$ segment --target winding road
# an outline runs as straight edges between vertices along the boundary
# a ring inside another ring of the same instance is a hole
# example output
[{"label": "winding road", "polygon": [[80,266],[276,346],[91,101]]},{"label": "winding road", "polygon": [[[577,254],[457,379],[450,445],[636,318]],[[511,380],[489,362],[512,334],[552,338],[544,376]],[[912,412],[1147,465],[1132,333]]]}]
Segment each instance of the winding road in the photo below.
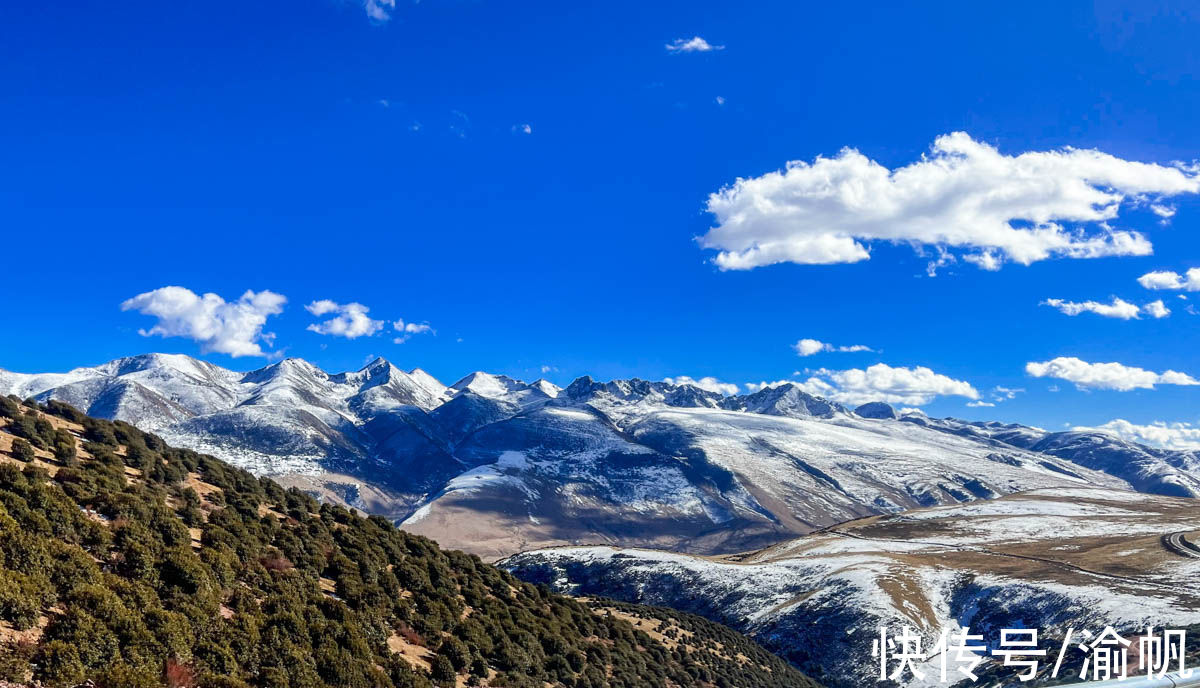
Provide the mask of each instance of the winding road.
[{"label": "winding road", "polygon": [[[1090,577],[1115,581],[1177,593],[1179,590],[1177,585],[1153,582],[1142,579],[1097,571],[1057,559],[999,551],[976,545],[963,545],[921,540],[903,540],[908,542],[955,550],[999,557],[1037,562],[1080,573]],[[1184,537],[1189,530],[1165,535],[1161,539],[1163,544],[1169,551],[1189,557],[1200,558],[1200,547],[1190,542]],[[887,542],[888,538],[867,537],[839,530],[828,529],[822,533],[866,541]],[[1178,551],[1173,546],[1181,547]]]},{"label": "winding road", "polygon": [[1163,546],[1169,551],[1178,555],[1190,558],[1200,559],[1200,547],[1186,539],[1187,530],[1163,535],[1161,539]]}]

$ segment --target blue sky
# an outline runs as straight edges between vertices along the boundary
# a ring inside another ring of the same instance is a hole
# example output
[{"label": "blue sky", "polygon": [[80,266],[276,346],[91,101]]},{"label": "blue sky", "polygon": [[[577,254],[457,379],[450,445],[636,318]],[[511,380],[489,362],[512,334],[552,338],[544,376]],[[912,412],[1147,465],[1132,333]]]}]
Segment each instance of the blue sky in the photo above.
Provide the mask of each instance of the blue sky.
[{"label": "blue sky", "polygon": [[[1200,14],[1181,3],[1033,3],[811,4],[790,2],[526,3],[438,0],[375,7],[391,19],[371,18],[362,2],[321,0],[298,3],[152,3],[135,1],[54,6],[12,2],[0,9],[0,145],[7,335],[0,340],[0,368],[25,372],[60,370],[151,350],[197,354],[214,347],[189,319],[191,337],[142,336],[157,323],[151,296],[122,310],[127,299],[173,285],[235,303],[246,290],[282,295],[287,302],[217,311],[233,319],[260,307],[268,342],[238,320],[224,336],[268,353],[304,357],[330,370],[358,368],[370,354],[425,369],[448,382],[476,368],[565,384],[575,377],[711,376],[728,383],[819,379],[850,398],[865,389],[928,397],[928,413],[1044,425],[1197,423],[1200,386],[1176,383],[1199,377],[1197,318],[1188,311],[1200,291],[1143,287],[1142,275],[1200,267],[1200,203],[1194,190],[1199,144],[1196,36]],[[950,179],[910,182],[879,218],[863,223],[885,200],[849,209],[817,200],[814,179],[790,179],[776,196],[766,176],[793,161],[842,160],[848,189],[871,174],[837,156],[847,146],[887,171],[937,160],[936,139],[960,131],[1002,164],[950,158]],[[1059,250],[1020,260],[987,243],[984,221],[1007,218],[1018,233],[1010,252],[1045,250],[1029,230],[1040,204],[1058,208]],[[1018,156],[1070,148],[1107,154],[1100,162],[1072,158],[1039,171],[991,214],[963,210],[1029,170]],[[1082,203],[1070,186],[1097,176],[1125,184],[1108,224],[1064,216]],[[749,220],[714,240],[724,220],[708,197],[746,178],[727,207],[734,215],[766,200],[796,204],[793,214]],[[792,262],[731,267],[715,259],[778,236]],[[1132,303],[1137,319],[1064,313],[1044,300],[1115,304]],[[309,312],[320,301],[365,304],[379,331],[358,336],[347,311]],[[950,246],[911,214],[933,204],[962,241]],[[203,358],[237,369],[260,367],[269,357],[209,352]],[[796,355],[801,338],[873,350]],[[829,252],[813,248],[832,235],[863,231]],[[1172,314],[1158,319],[1142,308],[1159,299]],[[710,50],[670,50],[697,36]],[[929,275],[929,264],[945,253],[954,258]],[[427,332],[395,333],[397,319]],[[320,324],[342,314],[350,329]]]}]

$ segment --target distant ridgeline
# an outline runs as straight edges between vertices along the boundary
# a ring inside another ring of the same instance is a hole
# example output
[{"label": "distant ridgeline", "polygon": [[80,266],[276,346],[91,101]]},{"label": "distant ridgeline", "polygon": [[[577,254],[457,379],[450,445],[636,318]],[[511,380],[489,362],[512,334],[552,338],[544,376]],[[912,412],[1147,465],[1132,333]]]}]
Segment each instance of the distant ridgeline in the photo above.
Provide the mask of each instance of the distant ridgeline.
[{"label": "distant ridgeline", "polygon": [[93,419],[60,402],[43,406],[0,396],[0,680],[70,687],[90,680],[102,688],[209,686],[219,688],[498,686],[521,687],[717,686],[722,688],[805,687],[817,685],[743,636],[698,618],[669,611],[590,601],[592,607],[523,582],[464,553],[442,550],[431,540],[399,531],[381,517],[365,518],[192,451],[169,448],[161,439],[124,423]]}]

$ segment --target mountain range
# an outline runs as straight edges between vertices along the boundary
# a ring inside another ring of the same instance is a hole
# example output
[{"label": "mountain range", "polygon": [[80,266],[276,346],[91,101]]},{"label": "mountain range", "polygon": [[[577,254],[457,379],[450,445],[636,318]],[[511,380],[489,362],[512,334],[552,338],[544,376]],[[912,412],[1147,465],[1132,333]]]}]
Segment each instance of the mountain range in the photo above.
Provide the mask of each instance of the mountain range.
[{"label": "mountain range", "polygon": [[406,371],[378,358],[358,371],[330,374],[301,359],[286,359],[251,372],[235,372],[184,355],[146,354],[62,373],[24,374],[0,371],[0,393],[66,402],[93,416],[126,421],[175,445],[213,454],[235,465],[331,501],[386,516],[411,531],[492,559],[539,547],[579,544],[651,547],[696,554],[726,554],[767,546],[859,517],[899,513],[914,508],[967,503],[1032,490],[1087,486],[1181,497],[1200,496],[1200,455],[1139,446],[1100,432],[1051,432],[1027,426],[930,418],[875,402],[852,410],[786,383],[745,395],[725,396],[693,386],[631,379],[600,382],[582,376],[563,389],[542,379],[531,383],[477,371],[448,386],[418,368]]}]

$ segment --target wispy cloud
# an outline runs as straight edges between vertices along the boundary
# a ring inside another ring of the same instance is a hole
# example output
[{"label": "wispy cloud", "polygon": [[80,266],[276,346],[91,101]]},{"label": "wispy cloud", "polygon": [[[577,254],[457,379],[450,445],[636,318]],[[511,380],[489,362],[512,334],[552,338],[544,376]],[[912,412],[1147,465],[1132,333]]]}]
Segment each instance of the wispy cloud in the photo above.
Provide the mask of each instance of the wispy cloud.
[{"label": "wispy cloud", "polygon": [[1014,399],[1016,396],[1025,392],[1025,388],[1012,388],[1001,386],[995,386],[991,392],[992,397],[996,402]]},{"label": "wispy cloud", "polygon": [[429,323],[420,323],[406,322],[402,319],[393,322],[392,324],[397,336],[393,339],[393,343],[397,344],[401,344],[409,340],[414,335],[435,333],[432,327]]},{"label": "wispy cloud", "polygon": [[395,8],[395,0],[365,0],[364,7],[369,18],[375,21],[382,22],[390,21],[392,12]]},{"label": "wispy cloud", "polygon": [[699,36],[695,36],[689,39],[683,38],[676,39],[665,46],[666,50],[671,53],[711,52],[712,51],[723,50],[725,46],[711,44],[703,38]]},{"label": "wispy cloud", "polygon": [[986,394],[990,398],[986,400],[982,398],[968,402],[966,406],[975,408],[980,407],[994,407],[1001,403],[1014,399],[1018,395],[1026,391],[1022,388],[1011,388],[1000,386],[995,386]]},{"label": "wispy cloud", "polygon": [[234,357],[249,356],[269,356],[262,349],[261,344],[273,345],[274,334],[262,332],[268,316],[280,314],[286,301],[285,296],[266,290],[258,292],[246,291],[237,301],[227,302],[215,293],[207,293],[201,296],[184,287],[167,286],[129,298],[120,305],[123,311],[131,310],[157,318],[157,323],[149,329],[139,329],[139,334],[143,336],[183,337],[198,342],[202,351],[228,354]]},{"label": "wispy cloud", "polygon": [[716,226],[698,240],[703,247],[719,250],[714,262],[723,270],[741,270],[779,263],[818,264],[849,263],[870,259],[870,243],[880,241],[959,250],[962,259],[991,271],[1010,261],[1025,264],[1057,257],[1085,258],[1150,254],[1153,246],[1142,233],[1111,227],[1123,205],[1200,192],[1200,173],[1194,168],[1127,161],[1098,151],[1069,148],[1008,155],[959,131],[937,138],[930,155],[893,171],[848,147],[832,158],[818,157],[812,163],[792,161],[783,170],[737,181],[708,197],[707,209],[716,219]]},{"label": "wispy cloud", "polygon": [[799,356],[805,357],[824,352],[838,352],[842,353],[863,352],[870,352],[875,351],[866,345],[850,345],[836,346],[832,344],[809,338],[805,338],[800,340],[792,346]]},{"label": "wispy cloud", "polygon": [[1104,317],[1128,320],[1140,318],[1142,314],[1158,319],[1169,316],[1171,312],[1160,299],[1141,306],[1126,301],[1117,297],[1113,297],[1112,302],[1107,304],[1095,301],[1074,302],[1054,298],[1043,301],[1040,305],[1050,306],[1069,316],[1075,316],[1085,313],[1091,313]]},{"label": "wispy cloud", "polygon": [[471,126],[470,117],[462,111],[456,110],[451,110],[451,121],[449,125],[450,131],[456,136],[461,139],[465,139]]}]

